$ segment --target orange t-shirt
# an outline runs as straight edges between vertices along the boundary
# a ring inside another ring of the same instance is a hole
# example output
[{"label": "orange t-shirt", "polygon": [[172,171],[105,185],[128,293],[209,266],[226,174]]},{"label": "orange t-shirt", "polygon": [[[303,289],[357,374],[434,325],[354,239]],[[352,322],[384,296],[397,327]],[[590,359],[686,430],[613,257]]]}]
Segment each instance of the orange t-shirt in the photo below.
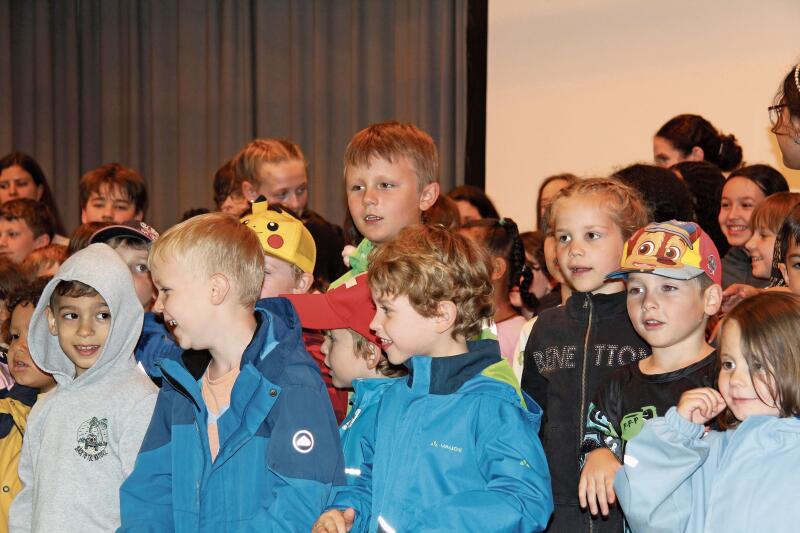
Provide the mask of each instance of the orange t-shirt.
[{"label": "orange t-shirt", "polygon": [[212,461],[215,460],[219,450],[219,437],[217,421],[225,412],[229,407],[232,390],[235,382],[240,372],[240,368],[236,367],[230,371],[216,379],[210,379],[207,369],[202,378],[202,395],[208,410],[208,437]]}]

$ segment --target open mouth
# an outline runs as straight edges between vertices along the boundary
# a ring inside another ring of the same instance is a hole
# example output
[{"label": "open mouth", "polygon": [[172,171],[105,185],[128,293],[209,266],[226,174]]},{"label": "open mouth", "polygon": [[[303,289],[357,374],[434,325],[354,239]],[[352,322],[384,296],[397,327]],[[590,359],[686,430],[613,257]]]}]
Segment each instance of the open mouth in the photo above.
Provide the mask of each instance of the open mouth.
[{"label": "open mouth", "polygon": [[362,219],[367,223],[375,223],[380,221],[384,219],[383,218],[376,215],[367,215]]},{"label": "open mouth", "polygon": [[378,337],[378,339],[380,343],[381,348],[385,350],[393,344],[393,343],[394,342],[389,339],[382,337]]},{"label": "open mouth", "polygon": [[592,270],[590,267],[574,266],[576,267],[569,267],[569,270],[574,274],[584,274]]},{"label": "open mouth", "polygon": [[100,347],[99,345],[74,345],[75,350],[81,355],[87,357],[94,355],[98,351]]},{"label": "open mouth", "polygon": [[648,320],[644,320],[644,324],[645,328],[649,330],[658,328],[662,326],[663,322],[653,319],[646,319]]},{"label": "open mouth", "polygon": [[734,233],[745,232],[749,230],[749,226],[747,225],[727,225],[729,232]]}]

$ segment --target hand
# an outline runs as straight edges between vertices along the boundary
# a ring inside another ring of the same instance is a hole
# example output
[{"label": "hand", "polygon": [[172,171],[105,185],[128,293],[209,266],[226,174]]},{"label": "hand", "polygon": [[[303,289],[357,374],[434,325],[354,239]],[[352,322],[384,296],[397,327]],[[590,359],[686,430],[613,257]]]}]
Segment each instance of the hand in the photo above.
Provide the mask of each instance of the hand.
[{"label": "hand", "polygon": [[347,508],[344,512],[336,509],[325,512],[320,516],[312,528],[312,533],[346,533],[350,531],[353,525],[355,516],[355,512],[353,508]]},{"label": "hand", "polygon": [[738,284],[733,284],[723,291],[721,310],[724,313],[728,313],[739,303],[746,298],[759,294],[760,290],[749,285],[736,283]]},{"label": "hand", "polygon": [[341,253],[345,266],[350,267],[350,256],[356,251],[356,247],[350,245],[346,245],[343,249]]},{"label": "hand", "polygon": [[698,424],[705,424],[716,416],[726,408],[726,404],[723,398],[718,391],[712,388],[707,387],[689,390],[683,393],[680,398],[677,407],[678,414],[688,421]]},{"label": "hand", "polygon": [[592,515],[597,515],[599,511],[604,516],[609,515],[609,506],[615,503],[616,497],[613,485],[616,472],[622,465],[612,451],[606,448],[598,448],[588,453],[580,478],[578,490],[579,501],[582,508],[588,507]]}]

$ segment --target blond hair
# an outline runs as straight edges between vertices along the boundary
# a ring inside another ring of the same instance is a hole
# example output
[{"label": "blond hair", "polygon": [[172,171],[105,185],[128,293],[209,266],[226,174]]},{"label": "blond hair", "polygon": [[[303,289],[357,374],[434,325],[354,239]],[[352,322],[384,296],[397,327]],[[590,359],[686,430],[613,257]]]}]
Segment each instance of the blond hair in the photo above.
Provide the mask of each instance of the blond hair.
[{"label": "blond hair", "polygon": [[359,166],[369,166],[372,158],[376,157],[394,164],[399,157],[406,157],[413,166],[418,179],[418,191],[427,185],[439,181],[438,152],[435,144],[431,136],[417,127],[413,124],[392,121],[383,123],[374,124],[356,133],[347,146],[344,157],[344,171],[345,177],[350,167]]},{"label": "blond hair", "polygon": [[628,240],[635,231],[647,225],[649,221],[650,214],[641,197],[636,190],[616,179],[608,178],[591,178],[578,181],[559,191],[554,197],[548,212],[548,226],[551,232],[554,228],[558,202],[564,199],[582,197],[598,197],[597,205],[602,207],[621,231],[624,242]]},{"label": "blond hair", "polygon": [[208,213],[191,218],[174,226],[161,235],[153,244],[148,259],[148,265],[151,269],[154,263],[164,261],[169,258],[178,259],[208,277],[218,273],[225,275],[236,291],[239,303],[245,306],[253,306],[259,297],[264,278],[264,265],[263,250],[255,233],[233,216],[222,213]]},{"label": "blond hair", "polygon": [[291,141],[285,139],[261,138],[250,142],[237,154],[231,163],[235,174],[236,178],[253,183],[258,183],[260,169],[265,163],[274,164],[297,160],[307,165],[304,155],[299,146]]},{"label": "blond hair", "polygon": [[483,321],[492,317],[493,310],[490,257],[479,246],[463,236],[440,226],[415,225],[403,229],[394,240],[375,249],[369,257],[368,276],[370,287],[380,295],[389,297],[406,296],[416,312],[425,317],[436,317],[438,304],[443,301],[451,301],[456,305],[457,313],[452,332],[454,340],[460,335],[470,339],[480,332]]}]

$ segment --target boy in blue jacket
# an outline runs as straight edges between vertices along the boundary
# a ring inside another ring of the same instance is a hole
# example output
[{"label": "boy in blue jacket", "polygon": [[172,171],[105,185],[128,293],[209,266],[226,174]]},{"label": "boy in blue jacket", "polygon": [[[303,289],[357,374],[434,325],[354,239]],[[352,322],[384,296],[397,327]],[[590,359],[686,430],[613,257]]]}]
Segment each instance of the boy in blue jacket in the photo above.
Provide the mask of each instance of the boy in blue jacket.
[{"label": "boy in blue jacket", "polygon": [[386,390],[379,406],[373,431],[361,438],[365,461],[359,478],[351,486],[335,488],[327,511],[316,521],[314,532],[341,533],[348,531],[543,531],[553,507],[548,467],[537,435],[541,411],[535,403],[523,398],[511,367],[501,359],[497,340],[465,341],[480,330],[482,322],[493,316],[489,260],[476,245],[440,226],[414,226],[404,229],[392,242],[385,243],[371,255],[367,278],[377,309],[372,325],[391,363],[406,364],[411,374]]},{"label": "boy in blue jacket", "polygon": [[157,405],[134,469],[121,488],[122,531],[300,531],[308,529],[323,507],[333,484],[343,483],[341,453],[335,421],[319,371],[303,347],[299,321],[287,300],[276,299],[264,307],[254,308],[264,277],[263,251],[256,234],[231,216],[215,213],[195,217],[168,230],[152,246],[149,262],[158,297],[153,310],[162,313],[184,353],[178,359],[166,358],[159,363],[163,381]]}]

